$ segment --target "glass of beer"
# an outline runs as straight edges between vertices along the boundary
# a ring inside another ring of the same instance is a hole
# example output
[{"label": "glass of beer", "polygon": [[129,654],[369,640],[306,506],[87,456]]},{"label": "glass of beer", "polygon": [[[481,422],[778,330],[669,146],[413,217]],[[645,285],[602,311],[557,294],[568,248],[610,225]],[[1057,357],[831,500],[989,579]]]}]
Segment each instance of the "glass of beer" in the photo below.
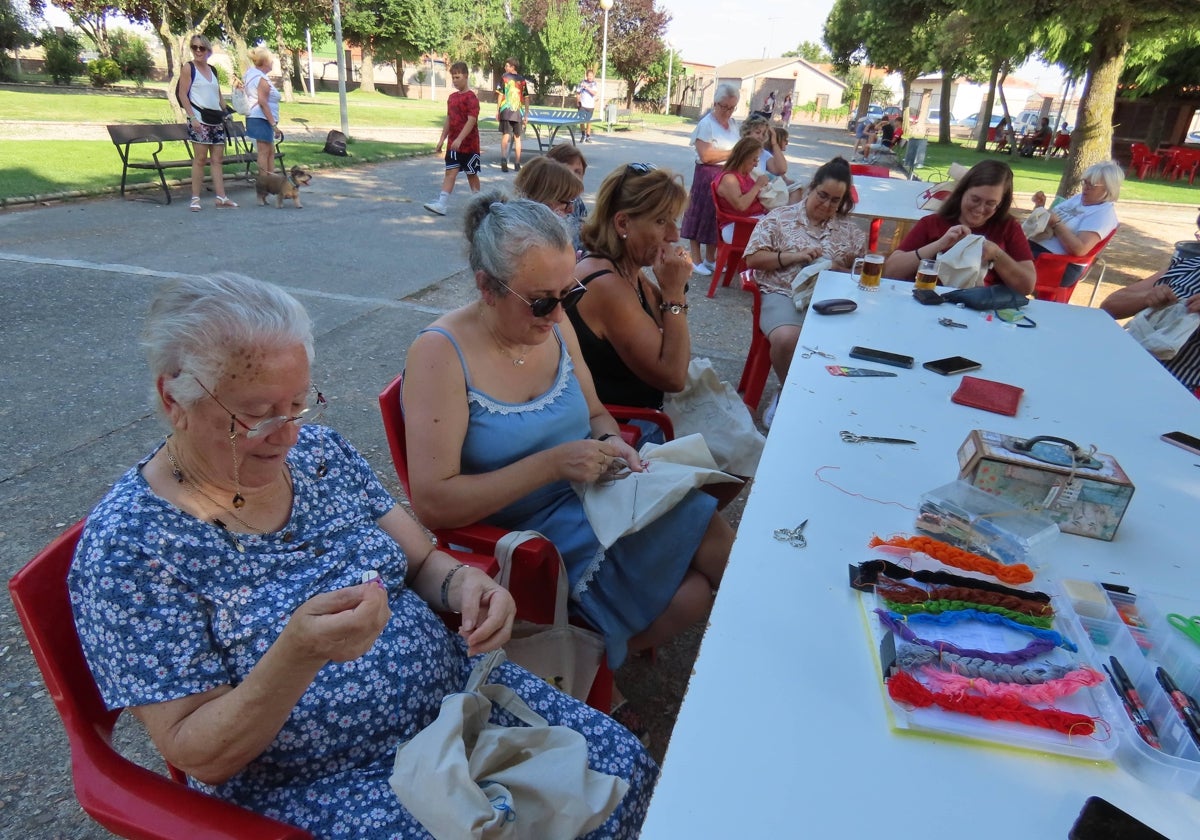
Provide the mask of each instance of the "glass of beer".
[{"label": "glass of beer", "polygon": [[867,291],[878,291],[884,263],[884,256],[874,253],[870,253],[856,259],[852,271],[859,274],[858,288]]},{"label": "glass of beer", "polygon": [[936,260],[930,259],[921,259],[915,280],[915,288],[931,290],[935,289],[938,279],[938,269]]}]

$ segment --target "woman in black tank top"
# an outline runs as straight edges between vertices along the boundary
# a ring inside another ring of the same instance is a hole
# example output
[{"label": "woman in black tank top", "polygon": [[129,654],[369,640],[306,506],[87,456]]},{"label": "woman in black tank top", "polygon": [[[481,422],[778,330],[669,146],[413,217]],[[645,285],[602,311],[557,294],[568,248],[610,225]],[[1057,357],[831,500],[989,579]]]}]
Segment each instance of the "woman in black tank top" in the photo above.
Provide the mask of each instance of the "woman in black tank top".
[{"label": "woman in black tank top", "polygon": [[[585,253],[574,274],[589,290],[570,315],[601,401],[608,403],[660,408],[664,392],[677,392],[684,388],[691,355],[685,292],[693,268],[686,250],[679,246],[678,221],[688,198],[680,176],[645,164],[627,164],[610,173],[601,185],[594,210],[581,230]],[[654,280],[642,269],[652,267]]]}]

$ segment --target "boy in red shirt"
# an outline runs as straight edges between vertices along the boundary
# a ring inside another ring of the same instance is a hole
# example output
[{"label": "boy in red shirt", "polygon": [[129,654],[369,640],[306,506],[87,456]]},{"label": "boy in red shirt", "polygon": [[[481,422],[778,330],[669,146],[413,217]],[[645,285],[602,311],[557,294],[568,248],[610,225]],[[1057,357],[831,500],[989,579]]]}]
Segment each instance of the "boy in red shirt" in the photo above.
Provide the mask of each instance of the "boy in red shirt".
[{"label": "boy in red shirt", "polygon": [[480,154],[480,141],[478,129],[479,102],[474,92],[468,89],[469,69],[465,62],[456,62],[450,68],[452,82],[456,90],[447,100],[447,118],[435,151],[439,154],[448,140],[450,145],[445,154],[445,174],[440,195],[436,200],[422,205],[428,210],[439,215],[446,215],[446,204],[460,170],[466,173],[469,186],[472,192],[480,191],[479,169],[481,165]]}]

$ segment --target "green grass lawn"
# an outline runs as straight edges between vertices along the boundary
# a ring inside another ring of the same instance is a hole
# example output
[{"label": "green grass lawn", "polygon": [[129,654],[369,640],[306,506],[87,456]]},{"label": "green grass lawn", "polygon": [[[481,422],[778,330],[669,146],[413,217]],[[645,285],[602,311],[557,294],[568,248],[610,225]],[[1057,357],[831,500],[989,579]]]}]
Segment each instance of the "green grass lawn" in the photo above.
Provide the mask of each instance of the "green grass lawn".
[{"label": "green grass lawn", "polygon": [[[969,167],[986,156],[1004,161],[1012,168],[1014,175],[1014,191],[1018,193],[1031,193],[1041,190],[1051,197],[1057,191],[1066,160],[1065,156],[1050,158],[1040,156],[1029,158],[1013,155],[975,151],[975,141],[953,141],[948,144],[930,143],[927,148],[926,166],[916,169],[917,176],[923,180],[939,180],[944,177],[949,166],[953,161]],[[1122,187],[1120,199],[1179,204],[1200,204],[1200,183],[1190,187],[1186,181],[1163,181],[1159,179],[1140,180],[1127,178]]]}]

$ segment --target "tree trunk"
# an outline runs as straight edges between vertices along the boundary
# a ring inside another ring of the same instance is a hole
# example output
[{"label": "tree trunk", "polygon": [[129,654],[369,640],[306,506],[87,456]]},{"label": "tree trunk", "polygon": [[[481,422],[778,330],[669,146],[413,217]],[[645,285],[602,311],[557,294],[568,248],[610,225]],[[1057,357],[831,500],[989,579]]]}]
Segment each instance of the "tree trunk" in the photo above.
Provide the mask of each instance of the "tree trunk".
[{"label": "tree trunk", "polygon": [[405,60],[397,55],[394,62],[397,69],[397,84],[399,97],[408,98],[408,86],[405,79]]},{"label": "tree trunk", "polygon": [[307,93],[312,94],[308,91],[307,80],[307,71],[301,56],[301,50],[297,48],[293,50],[288,50],[290,58],[291,74],[293,89],[299,88]]},{"label": "tree trunk", "polygon": [[184,54],[193,34],[191,31],[178,36],[172,33],[164,16],[155,22],[155,30],[165,53],[168,72],[168,101],[178,122],[184,122],[185,111],[178,101],[176,94],[181,76],[181,71],[189,58]]},{"label": "tree trunk", "polygon": [[360,68],[360,85],[359,90],[365,93],[377,93],[374,77],[373,47],[369,42],[362,45],[362,60]]},{"label": "tree trunk", "polygon": [[940,116],[938,130],[938,144],[947,144],[951,142],[950,131],[950,106],[954,77],[953,72],[943,72],[940,95]]},{"label": "tree trunk", "polygon": [[981,152],[986,151],[986,144],[989,131],[990,115],[994,107],[997,87],[1002,62],[996,62],[992,67],[989,82],[989,86],[984,105],[979,112],[975,129],[977,136],[976,151]]},{"label": "tree trunk", "polygon": [[295,102],[295,94],[293,86],[290,62],[291,57],[284,38],[281,15],[277,3],[273,11],[275,27],[276,54],[279,65],[282,87],[281,96],[282,102]]},{"label": "tree trunk", "polygon": [[1084,171],[1093,164],[1112,158],[1112,116],[1117,87],[1129,43],[1131,23],[1116,16],[1102,20],[1091,42],[1092,49],[1080,103],[1078,124],[1072,133],[1070,149],[1058,190],[1060,196],[1069,197],[1076,192]]}]

